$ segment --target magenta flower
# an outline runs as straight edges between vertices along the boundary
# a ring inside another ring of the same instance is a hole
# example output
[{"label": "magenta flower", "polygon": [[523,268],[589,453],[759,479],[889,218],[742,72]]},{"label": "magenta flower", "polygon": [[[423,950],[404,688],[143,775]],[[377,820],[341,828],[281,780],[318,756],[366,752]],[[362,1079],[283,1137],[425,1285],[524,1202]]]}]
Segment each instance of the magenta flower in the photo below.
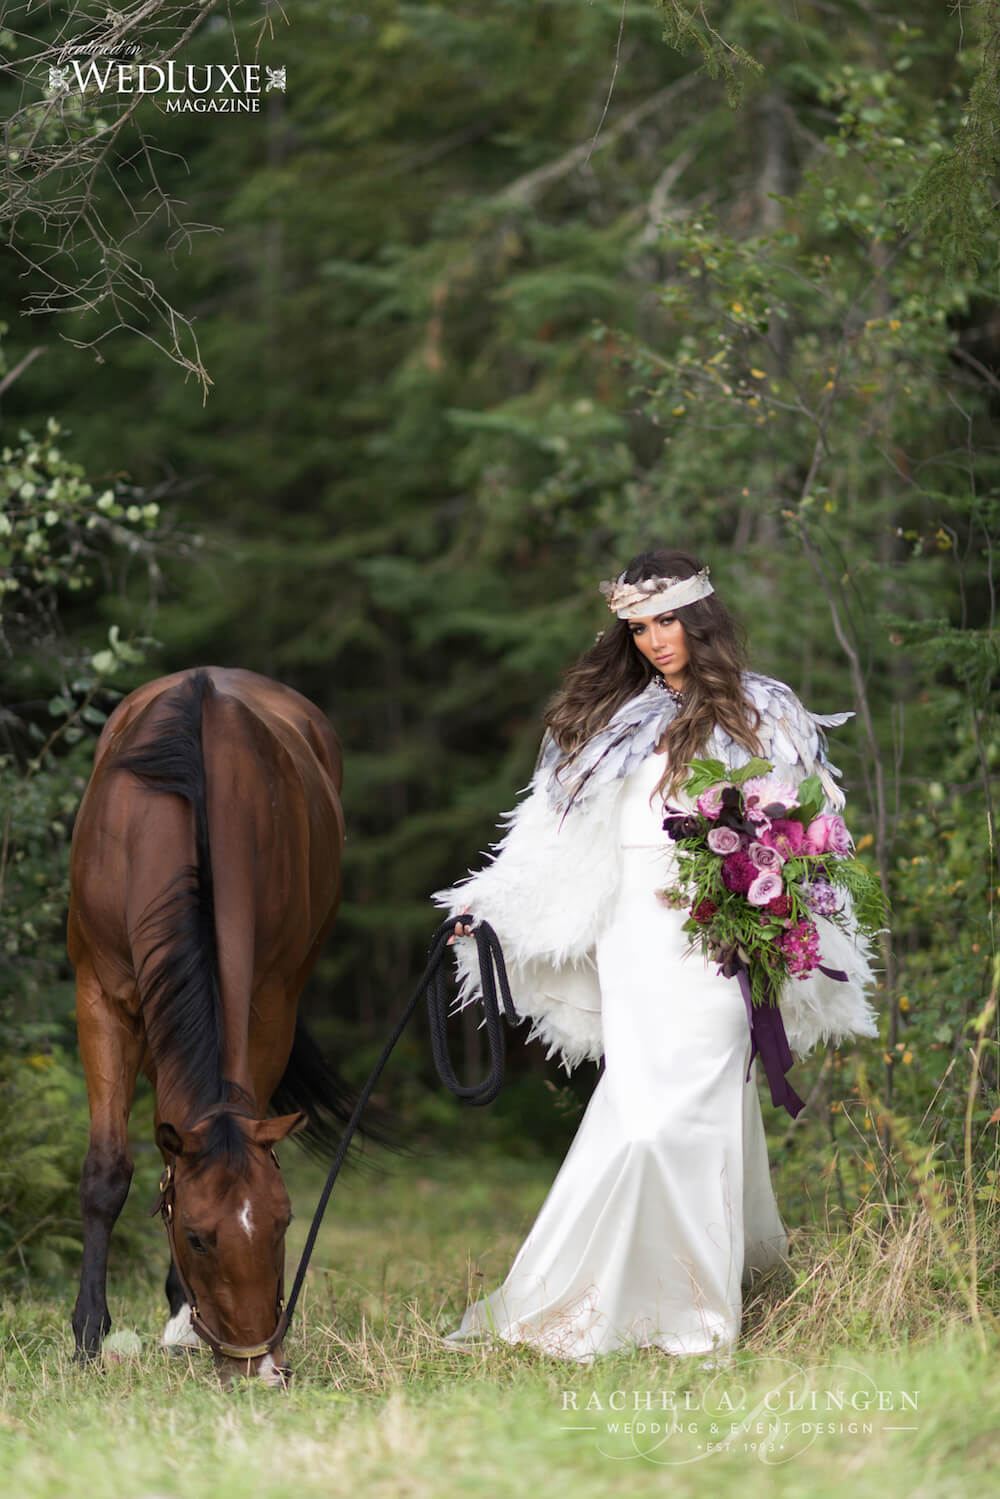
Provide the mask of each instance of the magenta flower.
[{"label": "magenta flower", "polygon": [[758,869],[763,870],[779,871],[786,858],[779,848],[768,845],[758,841],[750,844],[747,850],[748,855]]},{"label": "magenta flower", "polygon": [[777,898],[783,892],[783,885],[781,877],[778,873],[772,870],[762,870],[757,876],[749,887],[746,893],[748,902],[756,906],[765,906],[772,900]]},{"label": "magenta flower", "polygon": [[714,853],[725,856],[736,852],[740,849],[742,842],[740,834],[733,829],[725,827],[718,827],[711,830],[707,836],[707,842],[709,847]]},{"label": "magenta flower", "polygon": [[722,879],[727,889],[736,894],[745,894],[759,872],[745,852],[741,850],[724,857],[722,865]]},{"label": "magenta flower", "polygon": [[805,831],[801,822],[793,819],[775,819],[767,830],[761,833],[759,840],[764,846],[775,848],[787,859],[804,851]]},{"label": "magenta flower", "polygon": [[703,816],[713,820],[718,818],[722,803],[722,793],[728,788],[730,783],[720,783],[698,796],[696,800],[696,806]]},{"label": "magenta flower", "polygon": [[782,951],[790,974],[797,977],[803,977],[809,974],[820,961],[819,936],[816,926],[812,921],[804,920],[797,923],[787,929],[778,940],[778,945]]},{"label": "magenta flower", "polygon": [[848,854],[852,844],[851,836],[842,818],[836,814],[820,814],[810,823],[805,833],[805,838],[807,851],[818,854],[829,852],[839,856]]}]

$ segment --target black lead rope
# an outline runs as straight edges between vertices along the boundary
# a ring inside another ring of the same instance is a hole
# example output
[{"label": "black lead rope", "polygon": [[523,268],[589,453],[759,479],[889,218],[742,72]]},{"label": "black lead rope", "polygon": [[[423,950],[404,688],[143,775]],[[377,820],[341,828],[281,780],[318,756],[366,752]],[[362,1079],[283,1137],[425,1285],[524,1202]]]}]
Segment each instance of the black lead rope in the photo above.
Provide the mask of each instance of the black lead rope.
[{"label": "black lead rope", "polygon": [[444,962],[449,937],[453,935],[457,920],[470,925],[476,918],[469,912],[443,922],[432,938],[427,965],[392,1034],[358,1098],[335,1157],[315,1211],[290,1294],[282,1315],[285,1329],[291,1321],[334,1183],[364,1108],[384,1066],[425,991],[427,995],[433,1057],[442,1082],[455,1095],[477,1105],[486,1105],[498,1095],[504,1080],[505,1042],[497,995],[498,982],[506,1019],[514,1027],[524,1019],[514,1008],[501,946],[493,928],[483,920],[473,928],[477,949],[490,1055],[490,1071],[483,1081],[468,1088],[459,1083],[452,1067],[447,1043],[448,995]]}]

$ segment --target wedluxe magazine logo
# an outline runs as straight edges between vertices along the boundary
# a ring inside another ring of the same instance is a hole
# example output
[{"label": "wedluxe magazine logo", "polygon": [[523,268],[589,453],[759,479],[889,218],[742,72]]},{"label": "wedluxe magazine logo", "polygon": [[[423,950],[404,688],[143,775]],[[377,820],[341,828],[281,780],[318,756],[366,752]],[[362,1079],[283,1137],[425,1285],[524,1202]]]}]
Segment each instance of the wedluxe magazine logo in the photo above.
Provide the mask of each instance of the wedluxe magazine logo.
[{"label": "wedluxe magazine logo", "polygon": [[171,60],[158,63],[141,63],[135,60],[136,45],[120,46],[112,53],[100,53],[98,43],[65,50],[58,63],[48,68],[48,94],[79,95],[91,99],[95,97],[152,95],[166,113],[259,114],[262,97],[275,90],[286,92],[286,66],[274,67],[264,64],[186,64]]}]

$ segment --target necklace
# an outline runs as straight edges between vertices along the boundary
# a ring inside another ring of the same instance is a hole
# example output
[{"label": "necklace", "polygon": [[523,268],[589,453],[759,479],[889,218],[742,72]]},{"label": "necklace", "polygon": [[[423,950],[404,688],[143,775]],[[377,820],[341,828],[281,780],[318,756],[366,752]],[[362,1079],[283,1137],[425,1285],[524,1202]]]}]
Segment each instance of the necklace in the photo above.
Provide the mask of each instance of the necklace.
[{"label": "necklace", "polygon": [[683,694],[677,689],[668,684],[661,674],[656,674],[653,679],[661,690],[668,694],[679,707],[683,705]]}]

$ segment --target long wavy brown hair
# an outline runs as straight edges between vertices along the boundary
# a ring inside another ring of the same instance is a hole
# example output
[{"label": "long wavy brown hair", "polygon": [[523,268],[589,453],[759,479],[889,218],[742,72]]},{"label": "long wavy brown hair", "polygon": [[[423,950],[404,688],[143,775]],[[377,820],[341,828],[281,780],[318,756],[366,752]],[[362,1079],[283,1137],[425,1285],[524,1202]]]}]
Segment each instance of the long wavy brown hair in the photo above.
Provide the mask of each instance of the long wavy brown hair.
[{"label": "long wavy brown hair", "polygon": [[[740,676],[748,661],[744,634],[715,592],[673,611],[682,622],[689,659],[684,679],[683,705],[666,730],[661,746],[665,751],[666,770],[656,789],[666,796],[674,793],[686,778],[686,765],[702,753],[716,724],[752,753],[762,753],[756,731],[760,719],[756,709],[745,697]],[[577,751],[609,721],[618,708],[643,690],[657,672],[633,643],[628,621],[617,618],[564,674],[563,685],[546,706],[543,720],[563,754],[558,770],[570,765]],[[626,583],[657,577],[689,578],[704,565],[690,552],[660,546],[635,555],[624,570]]]}]

